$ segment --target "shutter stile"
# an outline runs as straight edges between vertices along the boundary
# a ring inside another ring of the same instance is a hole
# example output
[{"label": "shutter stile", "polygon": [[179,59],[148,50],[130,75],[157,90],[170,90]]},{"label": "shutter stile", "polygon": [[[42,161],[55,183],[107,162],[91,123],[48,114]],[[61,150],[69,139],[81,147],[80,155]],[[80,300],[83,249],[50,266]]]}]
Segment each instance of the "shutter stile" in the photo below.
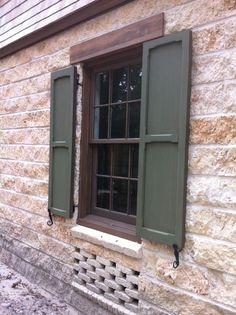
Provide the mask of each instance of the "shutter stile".
[{"label": "shutter stile", "polygon": [[142,104],[141,109],[139,163],[138,211],[137,218],[137,232],[141,237],[170,245],[176,244],[181,249],[184,244],[184,232],[186,197],[187,157],[189,107],[190,91],[191,47],[191,31],[184,31],[144,43],[143,48]]},{"label": "shutter stile", "polygon": [[76,94],[77,78],[76,67],[70,67],[65,69],[54,72],[51,76],[51,102],[50,125],[50,148],[49,171],[49,200],[48,205],[49,211],[57,215],[69,218],[73,215],[73,196],[74,174],[74,138],[75,128]]}]

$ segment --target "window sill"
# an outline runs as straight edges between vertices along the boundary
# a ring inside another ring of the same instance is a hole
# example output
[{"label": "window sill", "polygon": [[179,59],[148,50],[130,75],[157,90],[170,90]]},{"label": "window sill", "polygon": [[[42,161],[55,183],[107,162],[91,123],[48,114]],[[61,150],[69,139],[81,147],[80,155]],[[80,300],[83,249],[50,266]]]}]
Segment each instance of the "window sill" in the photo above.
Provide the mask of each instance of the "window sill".
[{"label": "window sill", "polygon": [[141,258],[142,253],[141,250],[142,245],[139,243],[132,241],[116,236],[104,232],[98,231],[98,230],[81,225],[75,225],[71,230],[73,236],[75,237],[109,249],[135,258]]}]

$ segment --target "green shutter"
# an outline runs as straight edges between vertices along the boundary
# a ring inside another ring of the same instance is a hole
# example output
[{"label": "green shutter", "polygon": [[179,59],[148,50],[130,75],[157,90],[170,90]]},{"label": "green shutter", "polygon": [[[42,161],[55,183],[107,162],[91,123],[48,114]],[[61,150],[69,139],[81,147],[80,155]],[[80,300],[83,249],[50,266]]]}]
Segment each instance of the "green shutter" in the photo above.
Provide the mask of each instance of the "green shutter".
[{"label": "green shutter", "polygon": [[76,67],[70,67],[65,69],[52,73],[51,78],[51,95],[50,140],[49,182],[49,208],[52,213],[68,218],[72,216],[73,212],[73,178],[74,142],[76,93]]},{"label": "green shutter", "polygon": [[171,245],[176,244],[181,249],[184,244],[184,232],[186,193],[188,126],[190,87],[191,49],[191,31],[185,31],[144,43],[143,48],[142,106],[141,113],[139,164],[139,181],[137,227],[138,234],[144,238]]}]

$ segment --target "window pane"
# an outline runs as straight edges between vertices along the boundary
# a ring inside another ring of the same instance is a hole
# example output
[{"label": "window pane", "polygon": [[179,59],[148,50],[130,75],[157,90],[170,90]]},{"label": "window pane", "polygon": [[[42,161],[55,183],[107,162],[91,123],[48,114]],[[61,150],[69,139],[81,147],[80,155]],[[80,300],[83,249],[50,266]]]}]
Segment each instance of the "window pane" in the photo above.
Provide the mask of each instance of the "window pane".
[{"label": "window pane", "polygon": [[108,126],[108,107],[106,106],[102,106],[104,107],[95,108],[94,127],[94,138],[96,139],[100,139],[107,138]]},{"label": "window pane", "polygon": [[98,145],[97,150],[97,173],[101,175],[109,175],[110,173],[110,149],[109,145]]},{"label": "window pane", "polygon": [[113,175],[116,176],[128,177],[128,169],[129,151],[129,147],[128,145],[124,145],[120,144],[122,145],[114,145],[113,157],[114,169]]},{"label": "window pane", "polygon": [[110,178],[97,177],[97,199],[96,206],[101,208],[108,209],[109,209],[110,195]]},{"label": "window pane", "polygon": [[112,210],[125,213],[127,212],[127,196],[128,186],[128,182],[127,180],[113,179],[113,192],[112,190],[113,198],[113,205]]},{"label": "window pane", "polygon": [[96,76],[96,88],[95,101],[95,105],[106,104],[110,103],[109,102],[109,73],[107,72],[101,72],[103,73],[98,73]]},{"label": "window pane", "polygon": [[126,105],[124,104],[119,104],[121,105],[116,105],[112,106],[112,113],[111,132],[111,138],[124,138],[126,134]]},{"label": "window pane", "polygon": [[130,209],[129,213],[132,215],[136,215],[137,207],[137,181],[130,181]]},{"label": "window pane", "polygon": [[127,100],[127,68],[121,68],[113,71],[113,82],[112,97],[112,101],[113,103],[125,101]]},{"label": "window pane", "polygon": [[129,106],[129,137],[132,138],[139,138],[140,120],[140,102],[130,103]]},{"label": "window pane", "polygon": [[136,65],[130,66],[130,77],[129,96],[129,100],[140,99],[141,97],[141,85],[142,69],[140,64]]},{"label": "window pane", "polygon": [[138,159],[139,149],[139,145],[137,144],[131,146],[131,177],[134,178],[138,178]]}]

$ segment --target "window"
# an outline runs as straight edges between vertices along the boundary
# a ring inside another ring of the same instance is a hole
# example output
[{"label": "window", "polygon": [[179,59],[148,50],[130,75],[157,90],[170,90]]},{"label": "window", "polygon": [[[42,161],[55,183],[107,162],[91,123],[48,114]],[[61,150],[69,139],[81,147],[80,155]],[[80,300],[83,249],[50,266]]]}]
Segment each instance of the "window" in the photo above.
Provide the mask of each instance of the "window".
[{"label": "window", "polygon": [[92,192],[92,213],[125,222],[134,224],[137,208],[138,163],[140,114],[141,94],[141,84],[142,68],[140,63],[125,63],[124,65],[114,66],[106,70],[94,72],[92,83],[94,90],[92,97],[92,107],[91,112],[93,120],[92,124],[91,137],[93,149],[93,177],[94,189]]},{"label": "window", "polygon": [[[72,51],[72,58],[82,61],[87,52],[90,54],[83,66],[82,134],[80,150],[79,216],[77,223],[131,239],[136,239],[136,232],[141,237],[182,248],[184,243],[184,234],[186,191],[188,127],[191,67],[191,31],[184,31],[164,37],[143,42],[140,36],[143,30],[146,41],[148,35],[142,25],[151,25],[146,21],[124,28],[125,33],[116,31],[81,44]],[[73,213],[73,158],[77,78],[75,67],[71,67],[52,73],[51,106],[49,201],[49,210],[55,214],[70,218]],[[121,43],[129,37],[132,48],[128,50],[127,45],[118,53],[112,45],[120,48]],[[136,46],[131,37],[137,35]],[[95,42],[100,50],[94,48]]]},{"label": "window", "polygon": [[[136,222],[137,206],[138,174],[139,137],[140,125],[141,89],[142,70],[141,57],[140,49],[127,51],[122,57],[118,54],[109,59],[109,64],[107,65],[106,60],[101,59],[94,64],[85,66],[85,70],[86,74],[89,78],[90,87],[87,91],[87,98],[89,99],[86,104],[89,108],[89,113],[87,118],[89,131],[88,134],[83,134],[83,140],[87,142],[88,150],[91,162],[86,167],[90,177],[86,179],[89,196],[86,203],[86,212],[85,219],[80,218],[79,222],[91,226],[95,227],[95,221],[102,223],[102,229],[106,230],[115,225],[119,232],[122,230],[131,231],[133,235]],[[81,185],[84,186],[83,178],[81,178]],[[96,227],[101,229],[101,226]]]}]

